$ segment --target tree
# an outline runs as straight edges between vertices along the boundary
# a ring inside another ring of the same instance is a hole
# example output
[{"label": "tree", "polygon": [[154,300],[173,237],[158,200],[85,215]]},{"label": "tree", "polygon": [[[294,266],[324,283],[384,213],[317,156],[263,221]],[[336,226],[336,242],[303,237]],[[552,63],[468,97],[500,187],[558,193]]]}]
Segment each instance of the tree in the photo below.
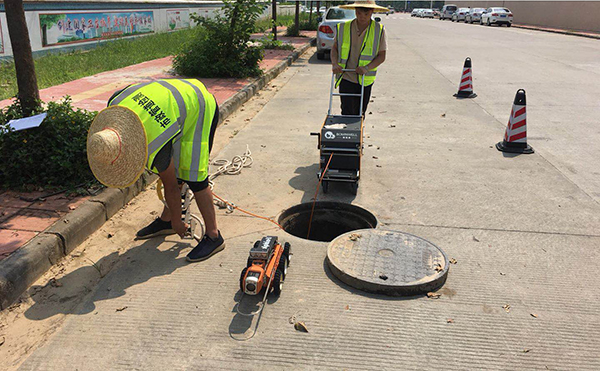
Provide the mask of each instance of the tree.
[{"label": "tree", "polygon": [[295,6],[295,28],[299,34],[300,30],[299,13],[300,13],[299,8],[299,1],[296,1]]},{"label": "tree", "polygon": [[272,0],[272,20],[273,28],[272,26],[273,39],[276,40],[277,40],[277,23],[276,25],[277,17],[277,10],[276,8],[277,4],[276,0]]},{"label": "tree", "polygon": [[42,45],[45,46],[48,44],[47,39],[47,30],[49,29],[60,20],[66,18],[66,14],[40,14],[40,24],[42,31]]},{"label": "tree", "polygon": [[18,91],[17,96],[21,103],[24,115],[29,116],[39,104],[39,93],[31,45],[22,0],[4,0],[8,28],[13,54],[17,79]]}]

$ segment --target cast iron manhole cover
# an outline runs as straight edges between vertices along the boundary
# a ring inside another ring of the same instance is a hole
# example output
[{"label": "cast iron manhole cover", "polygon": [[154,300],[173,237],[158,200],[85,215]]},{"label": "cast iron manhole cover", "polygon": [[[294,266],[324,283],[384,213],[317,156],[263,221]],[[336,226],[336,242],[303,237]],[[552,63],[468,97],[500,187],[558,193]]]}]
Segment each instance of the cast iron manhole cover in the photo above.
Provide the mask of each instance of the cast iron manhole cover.
[{"label": "cast iron manhole cover", "polygon": [[364,291],[389,295],[416,295],[436,290],[443,285],[447,277],[449,265],[447,257],[443,251],[433,244],[421,238],[407,233],[374,229],[362,229],[340,235],[329,244],[327,252],[327,262],[334,275],[345,283],[353,287]]}]

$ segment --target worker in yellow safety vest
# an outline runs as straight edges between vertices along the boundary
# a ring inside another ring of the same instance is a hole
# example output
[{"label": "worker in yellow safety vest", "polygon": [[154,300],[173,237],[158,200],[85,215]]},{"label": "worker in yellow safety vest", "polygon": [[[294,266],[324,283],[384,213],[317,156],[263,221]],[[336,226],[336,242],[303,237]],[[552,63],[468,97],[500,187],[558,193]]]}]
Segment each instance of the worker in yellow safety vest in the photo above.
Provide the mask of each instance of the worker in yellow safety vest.
[{"label": "worker in yellow safety vest", "polygon": [[[380,23],[373,20],[372,16],[374,12],[388,12],[387,8],[376,5],[374,0],[357,1],[352,4],[339,6],[340,8],[355,9],[356,19],[338,24],[331,52],[332,72],[339,75],[336,85],[341,93],[360,94],[364,75],[364,94],[362,112],[360,108],[360,97],[354,96],[340,96],[341,102],[342,115],[364,115],[370,99],[372,87],[375,80],[378,66],[385,62],[387,45],[384,28]],[[342,69],[352,69],[356,72],[342,72]]]},{"label": "worker in yellow safety vest", "polygon": [[187,260],[193,262],[207,259],[224,248],[224,240],[217,226],[212,194],[208,180],[208,161],[218,120],[218,106],[214,97],[201,82],[195,79],[165,79],[131,85],[117,92],[109,99],[108,106],[98,114],[90,126],[87,142],[88,162],[96,178],[106,186],[124,188],[134,183],[146,168],[158,174],[163,183],[166,204],[161,215],[146,227],[137,232],[136,237],[141,239],[176,233],[183,238],[189,227],[181,219],[182,210],[180,188],[182,182],[187,183],[194,194],[196,202],[206,225],[206,233],[201,241],[187,256]]}]

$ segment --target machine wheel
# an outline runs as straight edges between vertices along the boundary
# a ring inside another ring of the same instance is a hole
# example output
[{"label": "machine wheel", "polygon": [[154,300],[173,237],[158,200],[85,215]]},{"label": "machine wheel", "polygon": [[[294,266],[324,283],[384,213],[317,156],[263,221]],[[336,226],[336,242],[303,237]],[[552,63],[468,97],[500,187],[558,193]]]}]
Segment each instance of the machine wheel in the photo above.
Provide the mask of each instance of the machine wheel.
[{"label": "machine wheel", "polygon": [[284,244],[284,255],[287,257],[288,263],[289,266],[290,259],[291,247],[290,243],[286,242]]},{"label": "machine wheel", "polygon": [[322,185],[323,193],[328,193],[329,181],[322,181]]},{"label": "machine wheel", "polygon": [[251,257],[248,257],[247,263],[247,267],[248,267],[252,266],[253,260]]},{"label": "machine wheel", "polygon": [[324,60],[325,58],[325,52],[317,52],[317,59],[320,60]]},{"label": "machine wheel", "polygon": [[274,295],[279,296],[285,279],[285,276],[283,272],[278,269],[277,269],[274,276],[273,281],[272,288],[273,286],[273,293]]},{"label": "machine wheel", "polygon": [[243,280],[245,276],[248,269],[247,267],[243,269],[240,278],[240,290],[243,294],[244,291],[243,286]]},{"label": "machine wheel", "polygon": [[287,275],[288,264],[288,260],[286,256],[284,255],[282,255],[280,259],[279,264],[277,269],[283,272],[285,277],[286,274]]}]

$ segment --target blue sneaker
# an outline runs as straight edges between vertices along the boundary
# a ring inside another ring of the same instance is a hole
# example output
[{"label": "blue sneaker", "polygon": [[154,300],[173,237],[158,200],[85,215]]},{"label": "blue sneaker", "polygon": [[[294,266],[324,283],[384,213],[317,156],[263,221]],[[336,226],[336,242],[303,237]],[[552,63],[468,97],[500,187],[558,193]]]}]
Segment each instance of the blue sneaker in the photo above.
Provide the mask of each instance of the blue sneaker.
[{"label": "blue sneaker", "polygon": [[192,262],[197,262],[205,260],[209,258],[219,252],[223,250],[225,246],[223,237],[221,235],[220,230],[218,236],[218,237],[214,239],[210,238],[208,235],[204,235],[202,240],[186,257],[187,261]]}]

